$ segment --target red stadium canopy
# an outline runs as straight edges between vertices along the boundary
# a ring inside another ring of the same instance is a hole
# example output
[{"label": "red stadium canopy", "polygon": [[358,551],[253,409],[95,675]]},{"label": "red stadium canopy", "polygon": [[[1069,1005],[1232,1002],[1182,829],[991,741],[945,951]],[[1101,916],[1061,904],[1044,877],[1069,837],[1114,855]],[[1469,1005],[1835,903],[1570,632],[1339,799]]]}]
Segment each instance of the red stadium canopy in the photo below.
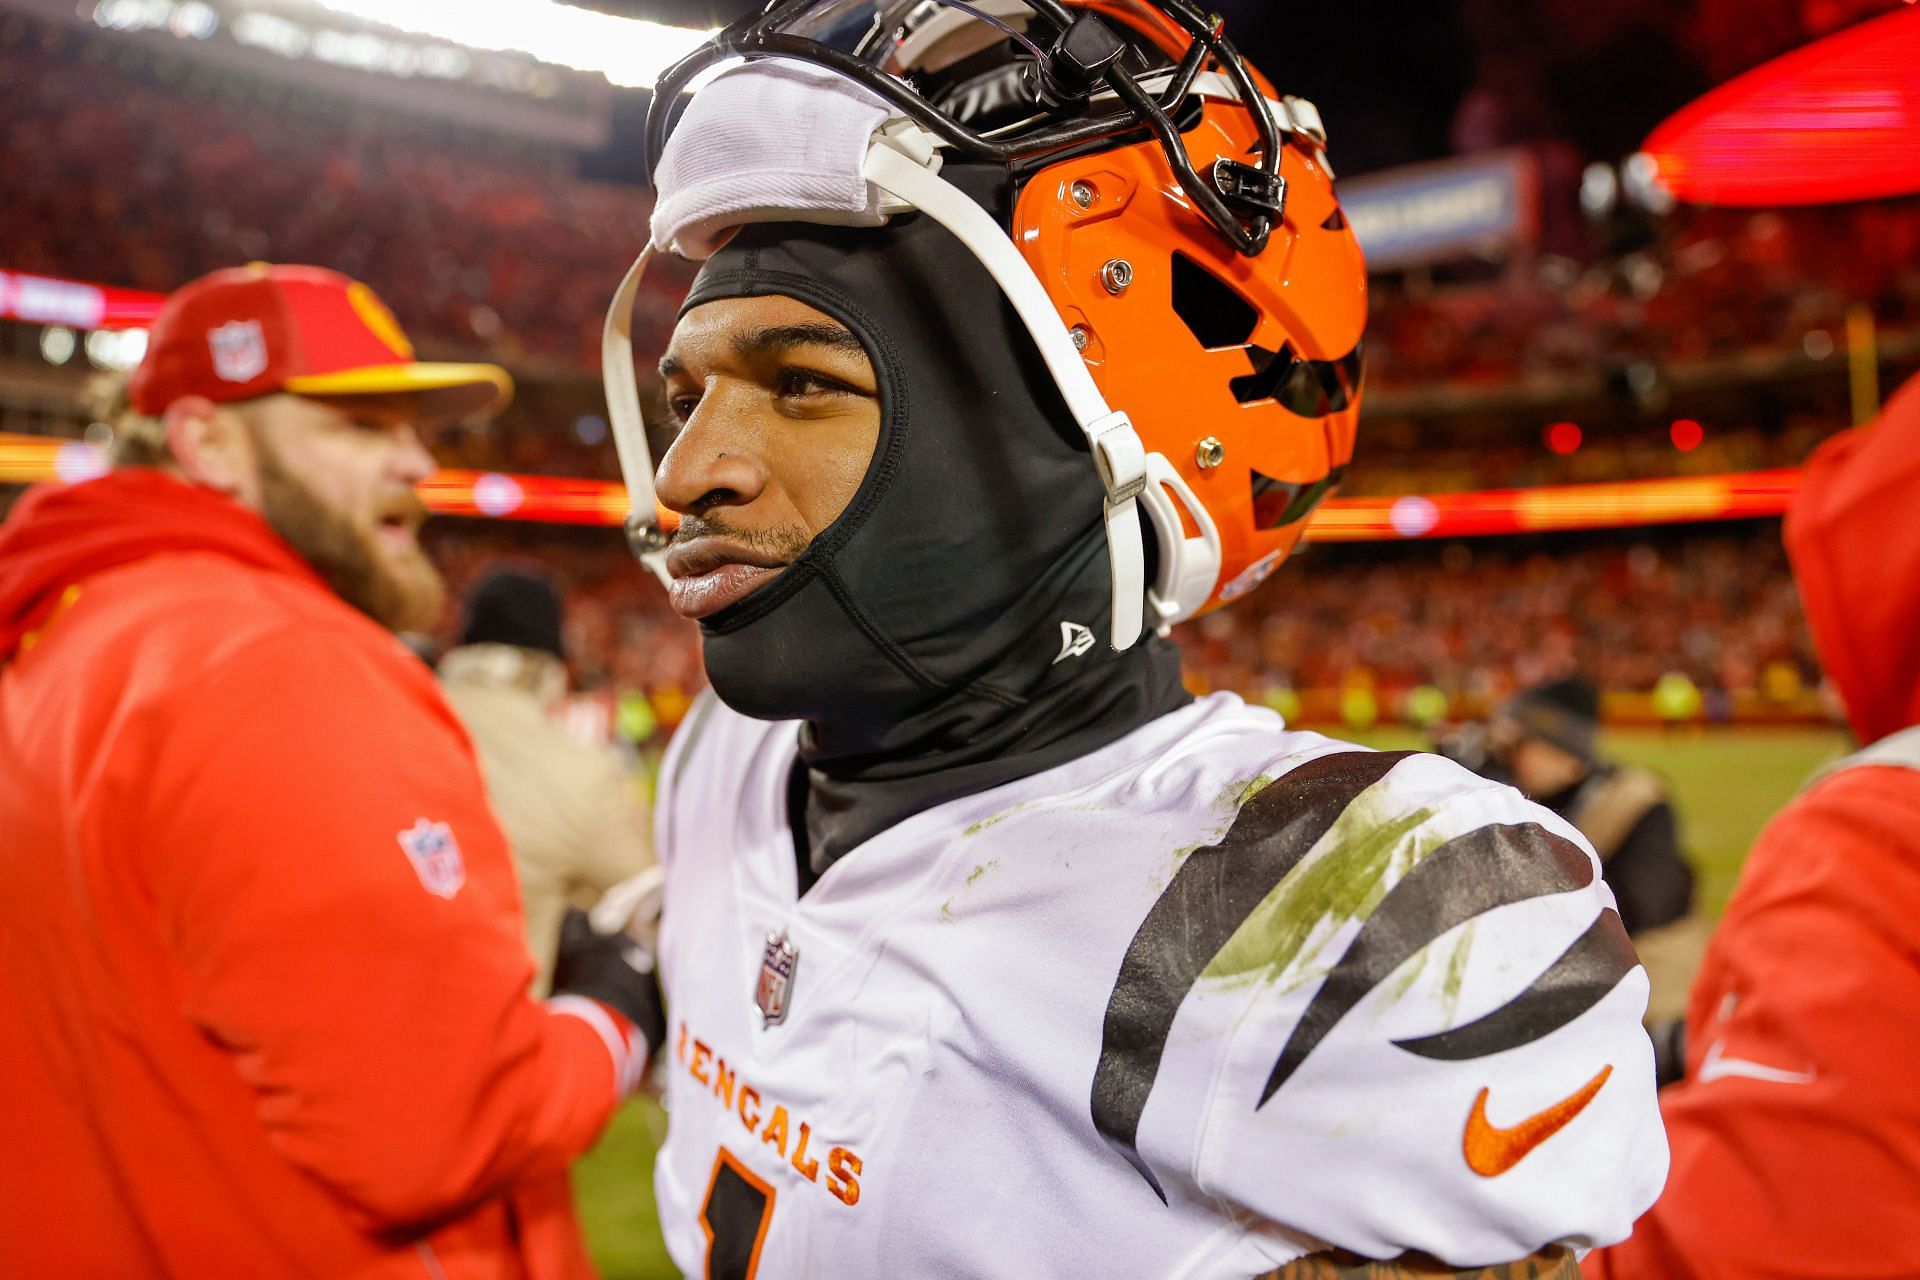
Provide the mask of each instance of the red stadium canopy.
[{"label": "red stadium canopy", "polygon": [[1834,34],[1748,72],[1704,95],[1655,129],[1642,148],[1654,158],[1660,183],[1678,198],[1699,203],[1749,206],[1815,204],[1920,193],[1920,7],[1910,7]]}]

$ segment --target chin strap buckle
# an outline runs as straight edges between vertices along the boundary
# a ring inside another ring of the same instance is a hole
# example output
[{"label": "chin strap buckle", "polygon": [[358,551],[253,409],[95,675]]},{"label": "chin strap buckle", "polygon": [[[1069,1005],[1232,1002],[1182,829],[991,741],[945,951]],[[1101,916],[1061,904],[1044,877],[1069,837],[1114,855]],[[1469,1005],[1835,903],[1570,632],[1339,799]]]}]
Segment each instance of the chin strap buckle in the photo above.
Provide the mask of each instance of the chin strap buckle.
[{"label": "chin strap buckle", "polygon": [[1112,411],[1085,426],[1104,493],[1104,514],[1112,577],[1113,605],[1110,643],[1115,650],[1129,649],[1142,636],[1146,590],[1144,547],[1137,506],[1148,485],[1147,454],[1125,411]]},{"label": "chin strap buckle", "polygon": [[1089,424],[1084,428],[1091,443],[1095,464],[1105,491],[1106,500],[1111,506],[1133,500],[1145,491],[1147,480],[1147,460],[1144,448],[1125,411],[1113,411]]}]

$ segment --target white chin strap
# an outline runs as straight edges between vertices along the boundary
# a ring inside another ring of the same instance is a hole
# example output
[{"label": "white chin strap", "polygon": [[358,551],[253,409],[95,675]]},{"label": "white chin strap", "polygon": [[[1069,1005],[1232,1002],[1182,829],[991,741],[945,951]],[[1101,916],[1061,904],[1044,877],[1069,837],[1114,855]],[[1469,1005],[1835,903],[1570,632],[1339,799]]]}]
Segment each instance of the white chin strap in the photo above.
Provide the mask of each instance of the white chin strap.
[{"label": "white chin strap", "polygon": [[644,247],[623,278],[609,306],[602,333],[602,372],[612,434],[630,502],[624,531],[635,554],[665,585],[672,581],[664,563],[667,536],[659,523],[652,459],[641,406],[632,346],[632,310],[643,276],[655,250],[651,242]]},{"label": "white chin strap", "polygon": [[[1102,486],[1113,599],[1110,643],[1115,650],[1129,649],[1144,633],[1144,608],[1151,603],[1156,631],[1194,613],[1212,593],[1221,563],[1219,539],[1212,520],[1163,454],[1148,454],[1125,412],[1110,409],[1038,277],[991,215],[937,173],[938,155],[933,137],[904,118],[894,118],[874,133],[863,167],[864,178],[887,197],[888,212],[922,211],[959,239],[994,277],[1035,343],[1077,426],[1086,436]],[[634,262],[612,300],[603,334],[602,356],[611,427],[632,506],[627,531],[637,555],[665,581],[664,538],[657,524],[653,465],[641,413],[631,345],[632,305],[653,250],[650,244]],[[1162,553],[1159,571],[1149,594],[1139,513],[1143,503]],[[1185,535],[1175,495],[1201,535]]]}]

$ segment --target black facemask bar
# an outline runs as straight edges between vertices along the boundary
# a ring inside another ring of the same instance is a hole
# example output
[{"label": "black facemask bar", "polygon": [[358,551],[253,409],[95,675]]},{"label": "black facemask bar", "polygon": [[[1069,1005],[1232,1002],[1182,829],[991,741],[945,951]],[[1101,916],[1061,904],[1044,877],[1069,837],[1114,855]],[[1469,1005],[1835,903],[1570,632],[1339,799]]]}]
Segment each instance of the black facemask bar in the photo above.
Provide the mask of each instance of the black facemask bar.
[{"label": "black facemask bar", "polygon": [[[824,66],[869,89],[946,144],[971,158],[1010,166],[1033,157],[1144,128],[1156,139],[1186,196],[1238,253],[1250,257],[1260,255],[1284,209],[1285,181],[1280,177],[1281,135],[1244,60],[1222,34],[1222,25],[1187,0],[1150,0],[1193,38],[1158,97],[1116,59],[1103,66],[1098,79],[1122,102],[1124,110],[1065,121],[1001,140],[972,130],[930,102],[907,83],[858,55],[783,29],[822,4],[823,0],[772,0],[761,14],[740,20],[716,33],[709,42],[665,72],[656,83],[644,138],[650,180],[672,128],[675,101],[699,73],[727,58],[790,57]],[[1173,117],[1209,58],[1218,63],[1254,116],[1261,141],[1257,166],[1222,158],[1207,177],[1197,172]],[[1076,70],[1068,35],[1077,22],[1096,40],[1113,37],[1110,29],[1089,33],[1083,24],[1105,22],[1089,10],[1077,13],[1058,0],[1024,0],[1037,19],[1054,27],[1052,35],[1035,41],[1049,61],[1035,68],[1035,109],[1055,115],[1079,108],[1091,91],[1050,111],[1043,86],[1074,83]]]}]

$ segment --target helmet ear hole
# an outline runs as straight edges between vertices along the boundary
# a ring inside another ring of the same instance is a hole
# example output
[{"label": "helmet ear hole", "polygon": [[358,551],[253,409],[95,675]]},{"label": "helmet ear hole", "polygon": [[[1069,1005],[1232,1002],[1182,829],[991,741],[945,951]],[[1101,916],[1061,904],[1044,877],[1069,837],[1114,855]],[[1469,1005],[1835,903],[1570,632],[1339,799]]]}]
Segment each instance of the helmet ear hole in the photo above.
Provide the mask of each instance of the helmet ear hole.
[{"label": "helmet ear hole", "polygon": [[1292,412],[1305,417],[1317,416],[1316,403],[1318,388],[1294,353],[1290,345],[1284,343],[1277,352],[1256,345],[1249,346],[1247,352],[1253,371],[1229,381],[1235,400],[1244,405],[1275,399]]},{"label": "helmet ear hole", "polygon": [[1276,353],[1254,344],[1246,348],[1254,372],[1230,380],[1230,387],[1237,401],[1244,405],[1272,399],[1297,416],[1315,419],[1346,408],[1357,393],[1360,364],[1359,348],[1336,361],[1312,361],[1302,359],[1285,343]]},{"label": "helmet ear hole", "polygon": [[1230,286],[1184,253],[1176,252],[1172,256],[1172,307],[1177,315],[1204,348],[1221,349],[1245,345],[1251,338],[1260,317],[1257,309]]}]

